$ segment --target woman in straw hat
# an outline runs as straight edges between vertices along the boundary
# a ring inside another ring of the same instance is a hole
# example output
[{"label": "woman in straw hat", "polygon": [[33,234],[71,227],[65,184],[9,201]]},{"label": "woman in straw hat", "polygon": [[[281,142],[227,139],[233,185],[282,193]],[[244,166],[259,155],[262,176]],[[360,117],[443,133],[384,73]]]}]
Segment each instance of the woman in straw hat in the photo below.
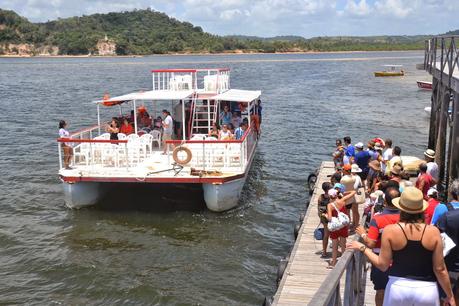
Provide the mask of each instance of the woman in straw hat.
[{"label": "woman in straw hat", "polygon": [[397,306],[408,305],[424,306],[431,305],[440,305],[437,282],[446,293],[445,305],[456,305],[454,299],[448,274],[443,257],[443,246],[439,231],[436,227],[424,224],[424,211],[427,207],[427,203],[424,199],[421,191],[413,187],[407,187],[399,198],[395,198],[391,201],[400,211],[400,223],[386,226],[383,232],[381,248],[379,256],[375,254],[363,244],[357,241],[348,244],[349,249],[359,250],[366,255],[371,263],[384,272],[391,266],[389,273],[389,281],[386,287],[383,305]]}]

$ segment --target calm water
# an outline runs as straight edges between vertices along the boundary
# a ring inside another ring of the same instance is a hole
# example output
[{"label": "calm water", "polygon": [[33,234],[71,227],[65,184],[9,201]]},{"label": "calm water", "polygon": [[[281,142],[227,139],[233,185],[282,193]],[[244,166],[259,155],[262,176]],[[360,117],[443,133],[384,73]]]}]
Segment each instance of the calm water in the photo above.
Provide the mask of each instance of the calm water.
[{"label": "calm water", "polygon": [[[335,138],[351,135],[355,141],[363,141],[376,136],[393,138],[406,154],[421,155],[427,142],[428,122],[423,110],[429,103],[429,93],[417,90],[415,79],[429,80],[425,72],[415,70],[415,64],[423,61],[423,54],[419,52],[382,53],[287,55],[178,56],[134,58],[28,59],[0,59],[0,168],[0,302],[10,304],[90,304],[261,305],[265,295],[274,295],[278,260],[287,254],[293,243],[293,224],[304,209],[308,198],[305,186],[307,175],[319,165],[320,161],[329,158]],[[57,174],[57,123],[59,119],[67,119],[71,130],[96,123],[95,108],[89,101],[102,96],[105,90],[114,95],[151,87],[150,69],[170,67],[221,67],[232,68],[232,88],[262,89],[264,105],[263,136],[239,207],[226,213],[215,214],[205,210],[198,197],[190,199],[182,194],[175,202],[163,194],[134,203],[128,199],[110,202],[115,208],[108,205],[75,211],[66,209]],[[403,78],[374,78],[371,74],[383,64],[404,64],[408,74]],[[178,204],[191,201],[194,209],[182,209]]]}]

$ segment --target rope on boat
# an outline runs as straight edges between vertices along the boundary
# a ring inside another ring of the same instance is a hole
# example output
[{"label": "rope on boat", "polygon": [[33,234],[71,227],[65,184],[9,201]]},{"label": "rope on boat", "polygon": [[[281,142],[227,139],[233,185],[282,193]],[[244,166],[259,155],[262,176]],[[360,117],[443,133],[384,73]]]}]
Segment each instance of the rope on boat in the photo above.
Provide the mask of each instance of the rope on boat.
[{"label": "rope on boat", "polygon": [[174,176],[177,176],[183,169],[185,167],[177,163],[173,163],[172,166],[172,168],[160,170],[156,171],[148,172],[144,178],[145,180],[145,177],[153,174],[165,172],[172,171],[174,171]]}]

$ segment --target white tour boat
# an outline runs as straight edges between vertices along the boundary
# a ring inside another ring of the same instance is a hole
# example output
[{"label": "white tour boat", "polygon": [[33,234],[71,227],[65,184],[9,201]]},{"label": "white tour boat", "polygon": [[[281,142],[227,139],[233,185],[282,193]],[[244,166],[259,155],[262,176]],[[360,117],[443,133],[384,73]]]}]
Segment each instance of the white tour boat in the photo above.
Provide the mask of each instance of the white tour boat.
[{"label": "white tour boat", "polygon": [[[151,184],[170,184],[183,191],[183,184],[202,184],[204,200],[209,210],[218,212],[227,210],[236,206],[254,157],[260,132],[260,91],[230,89],[230,70],[220,69],[170,69],[152,70],[153,84],[152,90],[131,93],[111,98],[106,96],[101,100],[94,102],[97,113],[97,125],[70,134],[69,138],[58,138],[60,167],[59,175],[63,183],[66,205],[71,208],[79,208],[96,204],[112,189],[126,183]],[[159,110],[168,109],[174,118],[180,119],[181,131],[186,131],[180,139],[166,140],[166,154],[163,153],[162,133],[160,128],[155,130],[153,125],[146,128],[139,122],[138,113],[145,110],[153,114],[152,119],[157,118]],[[218,139],[211,136],[212,124],[222,119],[220,115],[225,106],[242,117],[237,118],[248,125],[238,139]],[[113,108],[118,108],[117,115],[120,120],[126,118],[132,122],[133,133],[129,135],[118,133],[118,140],[110,140],[110,134],[104,131],[108,121],[101,120],[101,115],[104,109],[111,109],[113,114]],[[62,143],[71,144],[74,153],[70,170],[63,167]]]}]

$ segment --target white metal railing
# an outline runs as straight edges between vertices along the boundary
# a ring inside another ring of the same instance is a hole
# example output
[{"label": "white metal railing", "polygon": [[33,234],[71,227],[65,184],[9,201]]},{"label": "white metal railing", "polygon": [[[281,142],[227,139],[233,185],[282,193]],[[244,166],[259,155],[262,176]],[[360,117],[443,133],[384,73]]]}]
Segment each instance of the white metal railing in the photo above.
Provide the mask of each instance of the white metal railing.
[{"label": "white metal railing", "polygon": [[241,140],[218,140],[207,137],[203,135],[201,139],[196,139],[198,136],[194,139],[185,141],[171,140],[166,142],[168,146],[171,145],[187,147],[192,153],[192,158],[188,165],[193,168],[199,170],[233,171],[244,172],[254,151],[258,135],[256,131],[252,129],[249,129]]},{"label": "white metal railing", "polygon": [[223,68],[217,68],[215,69],[162,69],[152,70],[152,85],[153,90],[166,90],[175,91],[190,90],[214,93],[220,93],[230,89],[230,73],[229,69]]},{"label": "white metal railing", "polygon": [[[156,152],[161,150],[161,140],[152,138],[148,134],[140,136],[134,135],[118,140],[110,140],[108,132],[90,139],[83,136],[97,133],[98,127],[93,127],[73,134],[68,138],[58,138],[58,144],[60,168],[62,168],[63,160],[61,143],[67,143],[73,147],[73,153],[72,166],[84,169],[108,168],[113,170],[136,167],[147,161],[154,159],[162,159],[165,164],[172,165],[174,162],[172,158],[172,151],[168,151],[167,157]],[[168,144],[180,145],[188,147],[192,153],[191,161],[186,166],[201,170],[208,170],[241,172],[245,170],[255,148],[257,137],[256,131],[249,129],[241,140],[227,140],[223,141],[210,139],[185,141],[173,140],[167,141]]]}]

